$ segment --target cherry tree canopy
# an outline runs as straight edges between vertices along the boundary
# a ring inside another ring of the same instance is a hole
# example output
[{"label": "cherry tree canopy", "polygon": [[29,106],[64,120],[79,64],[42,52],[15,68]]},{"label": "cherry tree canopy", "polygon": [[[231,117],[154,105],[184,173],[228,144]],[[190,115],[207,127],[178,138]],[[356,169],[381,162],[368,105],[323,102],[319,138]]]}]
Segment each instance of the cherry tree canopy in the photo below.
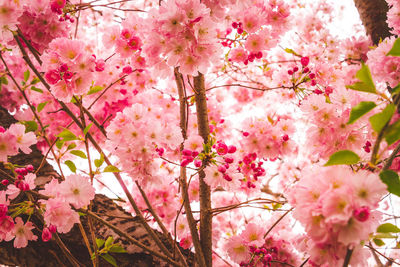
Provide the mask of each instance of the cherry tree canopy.
[{"label": "cherry tree canopy", "polygon": [[[400,172],[400,38],[400,2],[395,0],[355,0],[340,4],[334,1],[278,0],[164,0],[157,1],[67,0],[0,0],[0,263],[13,266],[342,266],[383,266],[400,265],[399,218]],[[361,20],[344,20],[347,8],[358,9]]]}]

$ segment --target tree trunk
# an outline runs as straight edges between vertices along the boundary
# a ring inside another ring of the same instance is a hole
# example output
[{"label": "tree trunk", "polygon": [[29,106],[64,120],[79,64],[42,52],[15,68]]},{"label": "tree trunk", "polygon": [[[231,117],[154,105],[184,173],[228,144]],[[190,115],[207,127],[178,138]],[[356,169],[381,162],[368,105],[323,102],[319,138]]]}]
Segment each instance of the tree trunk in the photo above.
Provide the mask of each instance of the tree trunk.
[{"label": "tree trunk", "polygon": [[376,46],[381,38],[382,40],[391,35],[388,25],[386,22],[387,18],[388,6],[385,0],[354,0],[355,5],[357,8],[362,22],[366,30],[366,33],[371,36],[372,41]]},{"label": "tree trunk", "polygon": [[[36,230],[32,230],[38,237],[38,241],[29,241],[28,246],[20,249],[13,248],[13,241],[7,242],[0,242],[0,264],[11,266],[26,266],[33,267],[44,266],[48,267],[69,266],[75,266],[70,263],[67,257],[57,244],[54,237],[48,242],[41,241],[41,233]],[[109,198],[103,195],[96,194],[94,201],[92,211],[109,223],[117,227],[118,229],[127,233],[135,239],[156,251],[162,253],[137,218],[126,212]],[[110,228],[94,220],[93,219],[96,237],[105,240],[110,236],[114,237],[115,243],[119,242],[129,253],[124,253],[112,254],[117,261],[118,266],[141,266],[145,267],[158,266],[170,266],[166,262],[136,246],[129,243],[126,239],[122,238]],[[76,224],[68,234],[59,234],[60,238],[74,257],[78,260],[81,266],[92,266],[90,256],[84,242],[78,226]],[[36,170],[42,161],[43,156],[36,146],[32,146],[32,153],[28,154],[21,153],[10,158],[11,163],[23,165],[32,164]],[[42,186],[53,178],[59,178],[59,174],[55,171],[51,165],[46,162],[38,173],[36,181]],[[0,126],[7,128],[16,121],[5,108],[0,107]],[[188,266],[193,266],[194,255],[188,250],[181,249],[188,262]],[[156,232],[166,247],[172,252],[173,250],[168,242],[161,233]],[[41,229],[43,225],[40,219],[32,216],[31,221]],[[88,234],[89,228],[87,221],[87,217],[83,216],[81,219],[83,227]],[[112,266],[100,257],[100,261],[99,266]],[[0,170],[8,172],[1,163],[0,162]],[[4,178],[4,174],[0,173],[0,181]],[[0,190],[4,190],[4,186],[0,184]],[[23,199],[22,193],[18,198]]]}]

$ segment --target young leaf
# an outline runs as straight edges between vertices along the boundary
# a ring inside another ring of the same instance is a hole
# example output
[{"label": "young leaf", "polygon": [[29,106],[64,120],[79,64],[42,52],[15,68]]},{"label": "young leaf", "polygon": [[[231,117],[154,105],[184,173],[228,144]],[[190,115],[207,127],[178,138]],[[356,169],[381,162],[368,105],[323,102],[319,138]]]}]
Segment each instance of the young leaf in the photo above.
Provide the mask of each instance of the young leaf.
[{"label": "young leaf", "polygon": [[78,150],[71,150],[70,153],[79,157],[84,158],[82,159],[87,159],[87,158],[86,154],[82,151]]},{"label": "young leaf", "polygon": [[47,101],[45,102],[39,103],[37,107],[37,111],[40,112],[41,112],[48,102]]},{"label": "young leaf", "polygon": [[101,249],[100,248],[102,247],[105,242],[104,240],[97,238],[96,237],[96,242],[97,248]]},{"label": "young leaf", "polygon": [[369,101],[362,101],[357,105],[353,107],[350,113],[350,117],[348,122],[346,123],[348,124],[352,124],[362,116],[372,110],[377,105],[373,102]]},{"label": "young leaf", "polygon": [[104,162],[104,156],[101,152],[100,159],[95,159],[94,162],[95,165],[98,169]]},{"label": "young leaf", "polygon": [[360,158],[357,154],[352,151],[348,150],[341,150],[343,151],[339,151],[331,155],[328,161],[324,166],[339,165],[346,165],[355,164],[359,162]]},{"label": "young leaf", "polygon": [[361,69],[356,73],[356,77],[359,81],[352,85],[347,85],[346,88],[349,88],[354,90],[372,93],[377,93],[376,90],[370,71],[369,67],[363,63]]},{"label": "young leaf", "polygon": [[34,86],[33,87],[32,85],[31,90],[41,93],[43,93],[43,90]]},{"label": "young leaf", "polygon": [[103,172],[120,172],[120,170],[116,167],[112,165],[108,165],[108,166],[104,168]]},{"label": "young leaf", "polygon": [[385,125],[385,124],[389,122],[395,110],[395,106],[392,104],[388,104],[385,109],[381,112],[374,115],[369,118],[371,125],[375,132],[379,133]]},{"label": "young leaf", "polygon": [[396,195],[400,197],[400,180],[398,175],[396,172],[389,170],[384,170],[379,174],[381,181],[387,185],[387,190],[391,193]]},{"label": "young leaf", "polygon": [[400,120],[398,120],[387,128],[385,135],[385,139],[389,146],[395,142],[400,139]]},{"label": "young leaf", "polygon": [[387,56],[400,56],[400,38],[397,38],[392,48],[386,55]]},{"label": "young leaf", "polygon": [[26,133],[29,132],[35,132],[38,128],[38,126],[36,122],[34,121],[25,121],[24,124],[26,127],[25,131]]},{"label": "young leaf", "polygon": [[119,245],[121,244],[114,244],[109,250],[109,252],[118,253],[125,253],[127,252],[124,248]]},{"label": "young leaf", "polygon": [[118,267],[115,258],[108,254],[103,254],[105,255],[99,255],[103,258],[108,262],[115,267]]},{"label": "young leaf", "polygon": [[294,51],[294,50],[289,48],[285,48],[284,51],[290,54],[292,54],[296,56],[301,57],[301,55],[300,55]]},{"label": "young leaf", "polygon": [[88,95],[90,95],[98,92],[103,90],[105,88],[101,86],[94,86],[92,87],[91,87],[88,93]]},{"label": "young leaf", "polygon": [[94,124],[92,123],[88,125],[88,127],[87,125],[83,131],[83,135],[86,136],[86,135],[92,126]]},{"label": "young leaf", "polygon": [[68,160],[63,163],[66,164],[73,173],[76,173],[77,168],[76,167],[74,163],[72,161]]},{"label": "young leaf", "polygon": [[113,244],[113,240],[114,241],[112,236],[109,236],[105,242],[105,247],[109,247]]},{"label": "young leaf", "polygon": [[57,143],[55,144],[58,149],[61,149],[65,142],[63,140],[59,140],[55,142]]},{"label": "young leaf", "polygon": [[24,81],[27,82],[30,76],[30,72],[28,68],[24,73],[23,75],[24,77]]},{"label": "young leaf", "polygon": [[399,233],[400,231],[400,230],[397,226],[390,223],[383,223],[385,224],[381,224],[377,229],[377,232],[382,233]]},{"label": "young leaf", "polygon": [[77,138],[76,135],[69,130],[68,129],[64,129],[61,133],[56,136],[64,139],[63,140],[63,141],[67,141],[78,140],[78,136]]},{"label": "young leaf", "polygon": [[375,238],[374,237],[373,242],[378,246],[382,246],[386,244],[381,240],[382,239]]}]

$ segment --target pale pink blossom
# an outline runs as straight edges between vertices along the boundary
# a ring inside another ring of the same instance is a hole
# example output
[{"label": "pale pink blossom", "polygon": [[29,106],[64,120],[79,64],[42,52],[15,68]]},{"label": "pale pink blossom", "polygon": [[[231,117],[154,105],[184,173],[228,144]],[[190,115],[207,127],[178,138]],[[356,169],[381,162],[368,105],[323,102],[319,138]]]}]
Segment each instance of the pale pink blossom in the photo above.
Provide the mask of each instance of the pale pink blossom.
[{"label": "pale pink blossom", "polygon": [[25,225],[23,221],[20,217],[16,217],[18,218],[15,218],[16,223],[14,227],[12,232],[15,236],[14,243],[14,247],[16,248],[20,248],[25,247],[28,245],[28,241],[33,240],[37,240],[37,236],[33,234],[31,230],[35,228],[32,223],[33,222],[26,222]]},{"label": "pale pink blossom", "polygon": [[65,181],[61,182],[59,186],[60,194],[67,202],[71,204],[76,208],[81,208],[90,204],[90,201],[94,198],[95,192],[93,187],[90,183],[87,177],[79,175],[74,174],[66,177]]},{"label": "pale pink blossom", "polygon": [[46,205],[46,210],[44,214],[44,219],[47,225],[52,225],[56,226],[59,233],[65,233],[69,232],[75,223],[79,223],[79,215],[74,211],[71,208],[68,204],[57,199],[50,198],[49,200],[43,201]]}]

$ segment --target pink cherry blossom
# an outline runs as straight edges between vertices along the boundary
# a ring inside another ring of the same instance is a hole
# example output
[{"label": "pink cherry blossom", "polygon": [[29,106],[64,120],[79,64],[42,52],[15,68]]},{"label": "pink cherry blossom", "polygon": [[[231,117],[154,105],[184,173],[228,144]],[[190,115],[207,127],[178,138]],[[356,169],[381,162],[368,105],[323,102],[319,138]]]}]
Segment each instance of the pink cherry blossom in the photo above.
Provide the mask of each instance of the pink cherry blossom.
[{"label": "pink cherry blossom", "polygon": [[14,247],[17,248],[22,248],[27,246],[28,245],[28,241],[35,240],[33,241],[37,240],[37,236],[33,234],[31,230],[35,228],[32,223],[33,222],[26,222],[25,225],[23,221],[20,217],[16,217],[18,218],[15,218],[16,223],[12,231],[13,235],[15,236],[14,243]]}]

